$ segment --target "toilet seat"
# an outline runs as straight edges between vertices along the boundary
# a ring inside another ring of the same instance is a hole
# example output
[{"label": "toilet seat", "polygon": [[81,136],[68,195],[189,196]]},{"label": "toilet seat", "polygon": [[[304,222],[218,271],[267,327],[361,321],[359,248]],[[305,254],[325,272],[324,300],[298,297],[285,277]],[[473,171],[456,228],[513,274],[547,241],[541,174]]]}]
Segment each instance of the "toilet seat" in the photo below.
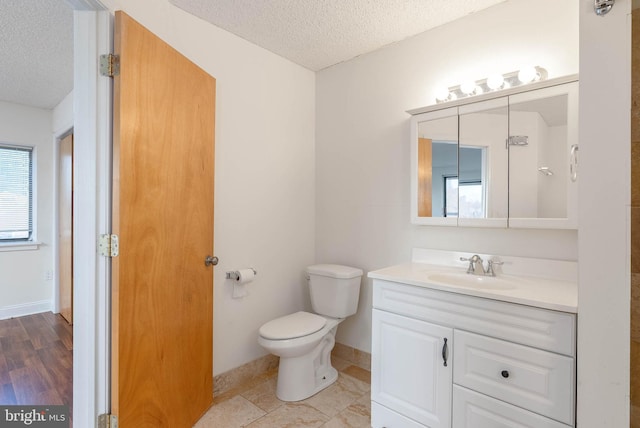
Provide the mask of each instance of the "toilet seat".
[{"label": "toilet seat", "polygon": [[300,311],[295,313],[275,319],[264,324],[259,331],[260,336],[266,339],[273,340],[281,340],[292,339],[307,336],[317,332],[323,328],[327,322],[326,318],[308,312]]}]

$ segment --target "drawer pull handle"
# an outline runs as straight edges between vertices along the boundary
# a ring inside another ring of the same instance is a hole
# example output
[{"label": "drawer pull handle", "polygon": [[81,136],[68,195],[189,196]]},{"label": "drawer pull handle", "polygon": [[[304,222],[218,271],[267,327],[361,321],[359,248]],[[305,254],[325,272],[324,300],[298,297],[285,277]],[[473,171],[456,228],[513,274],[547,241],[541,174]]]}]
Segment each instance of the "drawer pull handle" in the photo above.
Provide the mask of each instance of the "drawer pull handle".
[{"label": "drawer pull handle", "polygon": [[442,350],[442,356],[444,363],[445,368],[447,365],[448,346],[447,345],[447,338],[444,338],[444,344]]},{"label": "drawer pull handle", "polygon": [[508,378],[510,374],[509,373],[507,370],[503,370],[501,373],[502,377],[506,379],[507,378]]}]

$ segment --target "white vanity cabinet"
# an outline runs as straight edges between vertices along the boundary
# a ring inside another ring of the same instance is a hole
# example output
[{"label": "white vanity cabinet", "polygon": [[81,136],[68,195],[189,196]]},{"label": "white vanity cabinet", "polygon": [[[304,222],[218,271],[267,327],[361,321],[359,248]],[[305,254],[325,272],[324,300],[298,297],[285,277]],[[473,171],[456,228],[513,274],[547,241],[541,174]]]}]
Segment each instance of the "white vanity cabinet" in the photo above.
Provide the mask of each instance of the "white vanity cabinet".
[{"label": "white vanity cabinet", "polygon": [[565,428],[575,426],[575,356],[576,322],[575,314],[550,310],[383,280],[373,279],[372,392],[372,428],[438,427],[471,428]]}]

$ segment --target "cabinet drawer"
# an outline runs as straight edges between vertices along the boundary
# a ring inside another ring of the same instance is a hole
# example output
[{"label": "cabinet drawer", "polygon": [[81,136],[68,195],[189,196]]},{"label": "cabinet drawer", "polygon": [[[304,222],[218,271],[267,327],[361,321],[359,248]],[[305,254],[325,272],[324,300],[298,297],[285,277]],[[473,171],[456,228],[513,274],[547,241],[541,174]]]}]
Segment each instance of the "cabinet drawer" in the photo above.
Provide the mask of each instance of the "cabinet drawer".
[{"label": "cabinet drawer", "polygon": [[413,420],[399,414],[375,402],[371,402],[371,424],[372,428],[427,428],[427,427]]},{"label": "cabinet drawer", "polygon": [[453,428],[570,428],[569,426],[523,409],[458,386],[454,384],[453,393]]},{"label": "cabinet drawer", "polygon": [[572,314],[459,294],[381,280],[374,280],[373,306],[376,308],[422,320],[511,341],[538,348],[575,357],[575,316]]},{"label": "cabinet drawer", "polygon": [[454,383],[571,425],[574,421],[575,373],[574,360],[568,357],[462,331],[454,330]]}]

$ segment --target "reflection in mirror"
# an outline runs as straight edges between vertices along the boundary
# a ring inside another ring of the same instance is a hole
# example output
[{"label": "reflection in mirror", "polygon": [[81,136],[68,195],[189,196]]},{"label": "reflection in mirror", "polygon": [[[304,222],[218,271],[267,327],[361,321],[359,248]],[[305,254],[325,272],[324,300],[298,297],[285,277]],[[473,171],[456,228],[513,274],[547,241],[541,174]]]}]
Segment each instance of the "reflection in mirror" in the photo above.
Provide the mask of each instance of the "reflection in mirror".
[{"label": "reflection in mirror", "polygon": [[457,205],[458,197],[457,185],[454,189],[451,182],[446,181],[448,177],[457,177],[458,171],[458,119],[456,115],[442,118],[420,122],[418,128],[418,217],[456,217],[458,209]]},{"label": "reflection in mirror", "polygon": [[509,213],[511,217],[524,218],[567,218],[567,193],[569,154],[567,147],[567,126],[568,94],[555,96],[511,104],[510,111],[509,166],[516,174],[510,174],[510,190]]},{"label": "reflection in mirror", "polygon": [[[472,219],[491,218],[507,219],[508,211],[508,152],[505,145],[507,135],[508,117],[508,108],[506,104],[506,98],[502,100],[494,100],[486,104],[482,103],[472,106],[470,112],[460,115],[460,128],[459,197],[459,217]],[[499,107],[494,106],[499,103],[503,105]],[[482,109],[485,104],[487,109]]]}]

